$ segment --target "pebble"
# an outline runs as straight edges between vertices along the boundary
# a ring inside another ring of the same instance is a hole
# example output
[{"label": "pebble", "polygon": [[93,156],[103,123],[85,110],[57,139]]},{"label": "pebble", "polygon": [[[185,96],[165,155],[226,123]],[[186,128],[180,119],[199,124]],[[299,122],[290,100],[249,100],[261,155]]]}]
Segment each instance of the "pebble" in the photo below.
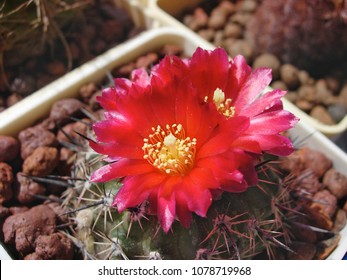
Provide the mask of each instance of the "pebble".
[{"label": "pebble", "polygon": [[55,76],[60,76],[64,75],[67,71],[67,70],[63,62],[59,61],[54,61],[47,64],[46,69],[49,74]]},{"label": "pebble", "polygon": [[169,55],[173,55],[180,56],[183,51],[183,47],[179,45],[175,44],[167,44],[162,48],[161,53],[162,56]]},{"label": "pebble", "polygon": [[313,79],[311,78],[310,77],[309,73],[307,71],[303,70],[299,70],[298,73],[298,78],[301,85],[306,85],[311,84],[313,83]]},{"label": "pebble", "polygon": [[203,38],[208,41],[212,41],[214,37],[215,33],[213,29],[209,28],[207,29],[203,29],[198,31],[199,36],[201,36]]},{"label": "pebble", "polygon": [[256,1],[252,0],[245,0],[241,2],[241,9],[240,9],[242,12],[251,13],[255,12],[256,8],[257,10],[258,4]]},{"label": "pebble", "polygon": [[334,125],[335,123],[334,119],[332,117],[324,106],[318,105],[319,106],[315,106],[310,113],[310,116],[316,119],[320,122],[324,124],[330,125]]},{"label": "pebble", "polygon": [[305,112],[309,112],[314,108],[314,104],[304,99],[300,99],[295,102],[295,104],[297,107]]},{"label": "pebble", "polygon": [[208,27],[209,27],[215,30],[222,29],[223,29],[227,18],[227,13],[223,9],[216,7],[216,8],[212,10],[211,15],[208,19],[208,24],[207,22]]},{"label": "pebble", "polygon": [[329,89],[327,85],[326,80],[322,79],[318,80],[317,80],[315,84],[315,94],[317,101],[323,104],[327,104],[325,103],[333,96],[333,92]]},{"label": "pebble", "polygon": [[24,256],[31,253],[35,251],[35,242],[37,238],[41,235],[48,235],[52,234],[55,230],[56,223],[57,217],[53,210],[51,210],[49,206],[45,205],[38,205],[40,206],[35,206],[28,210],[22,213],[18,213],[10,216],[6,219],[3,225],[4,242],[7,244],[14,244],[18,252]]},{"label": "pebble", "polygon": [[313,209],[316,209],[316,211],[322,213],[328,217],[332,218],[337,209],[337,200],[336,196],[332,194],[332,193],[325,189],[319,191],[313,196],[312,200],[313,202],[310,207]]},{"label": "pebble", "polygon": [[[281,64],[279,60],[275,55],[269,53],[265,53],[256,57],[253,63],[253,68],[264,67],[271,68],[272,70],[273,79],[275,80],[279,77],[279,73],[280,67]],[[284,81],[283,84],[285,84]]]},{"label": "pebble", "polygon": [[306,197],[311,197],[319,191],[322,190],[323,186],[319,180],[318,176],[311,170],[307,169],[302,171],[300,175],[296,177],[296,178],[293,185],[294,189],[298,191],[301,194]]},{"label": "pebble", "polygon": [[248,13],[236,13],[230,17],[229,21],[232,22],[240,24],[243,27],[245,27],[250,20],[252,16]]},{"label": "pebble", "polygon": [[218,6],[218,7],[222,10],[228,15],[230,15],[236,12],[237,11],[237,7],[236,6],[233,2],[227,1],[221,1]]},{"label": "pebble", "polygon": [[0,204],[2,204],[5,202],[9,201],[12,197],[13,193],[12,188],[12,184],[14,180],[13,170],[11,166],[6,163],[2,162],[0,162]]},{"label": "pebble", "polygon": [[19,142],[16,138],[9,136],[0,135],[0,162],[8,162],[14,160],[17,156],[19,152],[20,146]]},{"label": "pebble", "polygon": [[231,57],[234,57],[239,54],[243,55],[248,63],[250,63],[252,59],[253,55],[253,49],[249,42],[245,40],[241,39],[237,39],[227,47],[227,50]]},{"label": "pebble", "polygon": [[[279,80],[277,80],[271,83],[271,87],[274,89],[280,89],[286,91],[288,90],[288,88],[284,82]],[[294,91],[288,91],[286,95],[287,100],[288,99],[291,99],[287,97],[287,95],[291,93],[292,94],[296,96],[297,96],[297,93]]]},{"label": "pebble", "polygon": [[41,177],[49,175],[57,166],[59,162],[59,153],[57,149],[53,147],[39,147],[35,149],[31,155],[27,157],[23,163],[23,172],[30,175],[37,176]]},{"label": "pebble", "polygon": [[346,117],[347,113],[347,108],[342,104],[334,104],[329,106],[328,106],[327,110],[328,112],[331,116],[333,120],[337,123],[338,123],[343,119]]},{"label": "pebble", "polygon": [[[291,102],[294,103],[298,100],[298,95],[296,91],[287,91],[286,95],[285,96],[286,99]],[[285,84],[282,82],[281,82],[281,83]],[[274,88],[276,88],[275,86]]]},{"label": "pebble", "polygon": [[334,77],[326,77],[325,80],[327,84],[328,89],[330,89],[333,93],[334,94],[338,93],[338,91],[340,87],[340,83],[338,79]]},{"label": "pebble", "polygon": [[68,99],[63,99],[55,102],[52,107],[50,113],[50,119],[60,124],[64,124],[71,121],[69,118],[72,116],[76,116],[79,113],[81,108],[83,107],[83,103],[77,99],[73,98],[66,98]]},{"label": "pebble", "polygon": [[101,109],[101,105],[100,104],[97,100],[97,97],[102,95],[102,91],[100,90],[98,91],[96,91],[90,98],[88,102],[89,106],[90,107],[92,111],[98,111],[96,110]]},{"label": "pebble", "polygon": [[79,91],[79,95],[85,103],[87,103],[91,97],[95,92],[99,90],[95,83],[87,83],[81,87]]},{"label": "pebble", "polygon": [[13,80],[10,86],[10,90],[24,97],[30,94],[35,91],[36,85],[35,79],[33,77],[29,76],[23,76],[21,77],[17,77],[14,79]]},{"label": "pebble", "polygon": [[193,18],[194,22],[195,20],[196,28],[203,28],[207,26],[208,20],[208,16],[204,10],[201,8],[199,7],[194,10]]},{"label": "pebble", "polygon": [[331,193],[337,197],[337,199],[340,199],[347,196],[347,177],[333,168],[330,168],[325,174],[323,178],[323,184],[328,188]]},{"label": "pebble", "polygon": [[153,52],[151,52],[138,58],[136,62],[136,68],[147,68],[154,64],[158,61],[159,58],[157,53]]},{"label": "pebble", "polygon": [[33,260],[72,260],[74,253],[74,246],[72,240],[65,235],[65,234],[61,232],[56,232],[58,233],[53,233],[49,235],[41,235],[36,238],[35,243],[35,252],[25,257],[26,260],[30,259]]},{"label": "pebble", "polygon": [[87,135],[87,131],[89,127],[90,121],[89,119],[82,119],[81,121],[77,122],[70,123],[66,125],[61,129],[58,131],[57,135],[57,139],[60,143],[63,142],[70,142],[80,145],[84,146],[86,141],[85,139],[81,137],[78,133],[82,134],[83,135]]},{"label": "pebble", "polygon": [[240,25],[235,23],[230,22],[226,24],[224,28],[223,35],[225,37],[240,38],[242,34],[242,29]]},{"label": "pebble", "polygon": [[45,187],[41,184],[36,182],[31,179],[30,179],[22,172],[18,172],[16,176],[17,182],[16,180],[15,189],[16,189],[15,194],[16,199],[21,203],[26,204],[32,203],[33,202],[37,200],[38,199],[32,195],[44,195],[46,191]]},{"label": "pebble", "polygon": [[280,76],[283,82],[287,85],[289,89],[296,89],[299,85],[300,84],[298,75],[299,73],[299,69],[294,66],[290,64],[282,64],[280,68]]},{"label": "pebble", "polygon": [[295,177],[302,173],[302,171],[308,169],[315,173],[319,177],[317,178],[322,178],[326,171],[332,167],[332,161],[328,158],[321,152],[310,148],[306,146],[301,148],[293,152],[293,153],[286,157],[281,158],[280,165],[281,168],[287,171],[290,171]]},{"label": "pebble", "polygon": [[22,159],[26,159],[37,147],[44,146],[53,146],[53,147],[57,146],[57,143],[55,135],[51,132],[45,129],[40,126],[35,126],[26,129],[20,132],[18,136],[21,146],[21,155]]},{"label": "pebble", "polygon": [[303,85],[301,86],[300,86],[298,90],[297,90],[299,98],[308,102],[312,102],[313,104],[316,100],[316,97],[315,90],[314,86],[310,85]]},{"label": "pebble", "polygon": [[13,93],[7,97],[6,102],[6,106],[8,107],[12,106],[17,103],[23,99],[23,98],[24,97],[19,94],[15,92]]}]

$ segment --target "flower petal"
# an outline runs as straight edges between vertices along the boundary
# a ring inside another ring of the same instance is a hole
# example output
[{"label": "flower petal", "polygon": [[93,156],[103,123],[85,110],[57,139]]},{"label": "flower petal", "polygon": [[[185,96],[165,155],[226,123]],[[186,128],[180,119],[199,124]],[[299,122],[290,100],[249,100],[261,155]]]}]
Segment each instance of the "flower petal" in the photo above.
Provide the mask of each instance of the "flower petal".
[{"label": "flower petal", "polygon": [[284,136],[280,135],[270,135],[257,134],[253,135],[245,135],[241,137],[252,141],[257,141],[260,145],[262,150],[270,154],[281,156],[287,156],[293,152],[294,150],[293,144],[292,144],[291,140]]},{"label": "flower petal", "polygon": [[[276,134],[287,130],[293,127],[299,120],[291,113],[287,111],[282,110],[280,111],[272,111],[258,115],[258,116],[251,119],[251,123],[249,129],[247,130],[247,134],[253,133],[254,134],[256,133],[269,135],[270,134]],[[263,124],[271,123],[271,125],[265,125]]]},{"label": "flower petal", "polygon": [[188,228],[191,222],[192,218],[192,214],[190,210],[188,209],[187,202],[188,201],[186,193],[183,191],[175,191],[176,205],[176,214],[180,222],[184,227]]},{"label": "flower petal", "polygon": [[167,233],[171,227],[171,226],[175,219],[176,213],[175,195],[170,195],[172,196],[168,199],[164,197],[160,196],[158,196],[158,219],[164,232]]},{"label": "flower petal", "polygon": [[282,101],[280,100],[286,93],[285,91],[279,90],[274,90],[272,91],[267,93],[258,98],[248,106],[239,111],[239,115],[242,115],[250,117],[256,116],[274,107],[278,110],[282,109]]},{"label": "flower petal", "polygon": [[118,161],[104,166],[92,173],[90,181],[95,182],[105,182],[109,181],[126,176],[137,175],[155,171],[154,167],[147,162],[143,160],[122,159]]},{"label": "flower petal", "polygon": [[142,149],[138,146],[134,145],[130,145],[114,142],[102,143],[98,143],[91,141],[90,140],[89,144],[91,148],[95,151],[100,154],[108,155],[109,157],[118,158],[139,159],[137,160],[143,159],[143,153]]},{"label": "flower petal", "polygon": [[165,176],[161,174],[156,174],[150,173],[152,174],[144,174],[136,176],[132,176],[123,181],[123,185],[122,186],[115,197],[113,204],[115,206],[117,206],[118,211],[121,212],[127,208],[136,206],[147,200],[151,192],[158,189],[161,183],[165,180]]},{"label": "flower petal", "polygon": [[238,94],[238,96],[234,103],[236,115],[239,115],[243,108],[246,108],[256,100],[267,86],[270,84],[272,76],[271,73],[271,69],[265,68],[256,68],[251,74],[242,86]]},{"label": "flower petal", "polygon": [[200,97],[204,98],[206,96],[211,97],[217,88],[223,89],[227,83],[228,75],[229,58],[225,50],[221,48],[217,48],[212,51],[197,48],[192,57],[189,64],[190,72],[190,78],[194,86],[198,89]]}]

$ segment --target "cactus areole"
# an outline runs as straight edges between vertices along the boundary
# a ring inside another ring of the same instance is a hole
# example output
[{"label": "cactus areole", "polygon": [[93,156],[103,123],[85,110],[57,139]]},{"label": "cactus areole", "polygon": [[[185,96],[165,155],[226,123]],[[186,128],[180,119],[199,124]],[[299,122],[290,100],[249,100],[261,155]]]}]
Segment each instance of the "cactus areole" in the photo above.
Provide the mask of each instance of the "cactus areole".
[{"label": "cactus areole", "polygon": [[157,215],[161,226],[165,233],[169,231],[174,221],[178,220],[184,227],[189,227],[194,213],[199,216],[206,217],[207,212],[214,200],[223,192],[241,193],[257,183],[258,178],[255,166],[259,163],[260,156],[265,153],[282,156],[288,155],[294,150],[291,141],[281,134],[295,125],[297,121],[296,117],[283,109],[281,98],[286,93],[280,89],[264,93],[271,80],[271,70],[260,68],[253,71],[242,56],[237,56],[231,61],[224,50],[220,48],[211,51],[198,48],[190,59],[181,59],[175,56],[167,56],[148,73],[143,68],[133,71],[131,80],[120,78],[115,79],[115,86],[104,90],[98,101],[105,111],[103,120],[97,122],[93,125],[96,141],[90,141],[90,145],[97,153],[106,155],[107,164],[95,171],[91,177],[91,182],[106,182],[117,178],[123,184],[114,197],[113,205],[120,212],[140,205],[144,202],[148,203],[148,212]]}]

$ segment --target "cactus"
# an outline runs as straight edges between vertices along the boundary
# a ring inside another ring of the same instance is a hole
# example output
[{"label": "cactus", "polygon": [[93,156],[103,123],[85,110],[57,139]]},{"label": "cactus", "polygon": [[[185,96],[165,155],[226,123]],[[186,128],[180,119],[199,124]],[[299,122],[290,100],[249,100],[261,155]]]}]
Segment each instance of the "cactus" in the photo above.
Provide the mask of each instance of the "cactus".
[{"label": "cactus", "polygon": [[[237,183],[232,180],[222,179],[219,183],[227,186],[212,188],[213,180],[203,175],[202,184],[208,181],[204,195],[214,201],[190,202],[186,199],[188,206],[176,198],[176,214],[174,218],[160,215],[160,204],[152,206],[158,201],[150,197],[138,201],[141,191],[121,197],[120,193],[124,192],[127,177],[121,176],[112,178],[112,168],[106,172],[112,165],[121,162],[117,156],[118,151],[112,150],[112,157],[107,159],[107,144],[101,142],[103,120],[95,123],[87,135],[83,135],[86,144],[81,147],[71,146],[78,151],[72,173],[74,187],[66,190],[63,195],[66,212],[73,225],[69,235],[86,259],[248,259],[253,258],[265,252],[268,258],[278,258],[286,251],[290,252],[290,220],[297,214],[292,208],[291,196],[286,183],[280,177],[280,173],[272,164],[275,157],[269,155],[285,155],[291,153],[292,147],[285,136],[274,136],[274,142],[259,149],[268,150],[267,156],[256,155],[260,144],[255,144],[257,129],[255,124],[251,132],[242,122],[248,123],[244,116],[248,105],[244,104],[244,111],[235,108],[239,97],[235,94],[232,101],[225,87],[217,87],[211,82],[209,86],[216,89],[211,97],[207,94],[202,100],[194,93],[193,88],[202,86],[206,93],[209,89],[202,85],[190,85],[192,91],[188,101],[189,105],[198,104],[212,120],[219,118],[220,123],[216,125],[214,135],[219,133],[219,126],[232,124],[248,131],[241,139],[250,145],[248,154],[235,149],[233,156],[240,160],[235,170],[225,175],[214,170],[219,177],[226,176],[230,179],[232,172],[238,176]],[[155,167],[154,173],[171,179],[178,180],[193,172],[194,168],[187,159],[186,151],[191,161],[201,162],[207,158],[200,159],[203,148],[197,144],[202,136],[192,139],[185,137],[183,125],[166,125],[167,132],[160,128],[154,129],[148,139],[144,139],[142,150],[144,154],[142,161],[147,165]],[[163,87],[156,98],[161,98],[160,94],[171,87],[173,81],[177,82],[173,76],[183,74],[185,66],[178,57],[168,56],[152,68],[151,78],[141,69],[133,71],[132,83],[125,79],[116,79],[114,88],[105,89],[98,102],[111,113],[121,101],[114,95],[126,91],[130,96],[133,89],[143,90],[151,84],[153,93],[161,80]],[[191,60],[191,72],[199,75],[196,63],[203,57],[208,61],[222,64],[221,60],[228,58],[224,50],[220,49],[210,52],[198,49]],[[248,77],[240,77],[241,87],[250,83],[263,83],[255,80],[261,72],[267,77],[267,70],[262,69],[252,74],[242,57],[238,57],[230,64],[233,71],[238,71],[242,68]],[[264,111],[278,117],[274,122],[281,122],[280,129],[291,127],[297,120],[292,115],[283,111],[276,102],[270,102]],[[176,152],[169,149],[184,146],[184,151],[174,157]],[[275,91],[269,94],[275,99],[280,98],[282,91]],[[161,145],[160,160],[152,148]],[[174,74],[170,76],[165,75],[169,65]],[[255,119],[262,115],[260,105],[254,104],[259,112]],[[110,131],[115,123],[111,123],[105,127]],[[167,103],[161,103],[164,107],[172,101],[169,97]],[[155,184],[154,179],[150,179],[149,184]],[[164,79],[154,81],[156,76]],[[270,80],[266,78],[261,87]],[[136,203],[127,202],[134,198]],[[179,206],[187,210],[183,213]],[[118,100],[114,105],[111,100]],[[139,102],[144,106],[146,101]],[[276,143],[277,137],[282,140]],[[221,145],[218,141],[213,145]],[[248,141],[248,136],[254,140]],[[185,166],[181,162],[183,157]]]},{"label": "cactus", "polygon": [[86,145],[86,152],[79,152],[77,162],[81,162],[73,168],[73,177],[85,179],[76,182],[74,188],[69,188],[63,195],[66,212],[75,226],[69,235],[86,259],[230,259],[244,259],[253,258],[266,250],[269,258],[276,258],[286,250],[291,251],[288,245],[290,238],[290,219],[295,217],[295,211],[286,210],[292,204],[290,193],[279,177],[274,171],[267,167],[268,163],[258,168],[261,179],[258,185],[251,187],[243,193],[225,193],[211,205],[206,219],[195,215],[189,228],[185,228],[176,221],[167,235],[162,229],[156,217],[147,213],[147,201],[120,214],[112,204],[113,198],[121,186],[121,182],[117,180],[105,183],[90,183],[90,171],[100,167],[102,157],[94,152]]},{"label": "cactus", "polygon": [[253,19],[248,25],[246,31],[246,37],[253,43],[254,47],[259,53],[266,52],[271,52],[280,58],[283,62],[293,64],[300,68],[306,69],[317,75],[322,75],[336,65],[344,66],[340,63],[346,59],[347,42],[345,34],[347,30],[347,20],[346,16],[347,6],[347,1],[325,0],[311,0],[307,1],[291,0],[274,1],[268,0],[264,0],[258,8]]}]

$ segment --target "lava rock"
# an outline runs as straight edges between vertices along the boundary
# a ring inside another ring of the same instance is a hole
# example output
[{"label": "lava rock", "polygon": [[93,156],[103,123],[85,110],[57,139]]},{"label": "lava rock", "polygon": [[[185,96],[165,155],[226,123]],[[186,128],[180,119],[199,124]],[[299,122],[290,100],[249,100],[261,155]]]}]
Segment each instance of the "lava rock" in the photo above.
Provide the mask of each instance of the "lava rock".
[{"label": "lava rock", "polygon": [[320,106],[314,106],[310,114],[310,116],[316,119],[320,122],[324,124],[330,125],[334,125],[335,123],[335,122],[332,117],[329,113],[324,107],[319,105]]},{"label": "lava rock", "polygon": [[74,249],[73,242],[65,235],[61,232],[56,233],[52,233],[51,235],[40,235],[35,241],[35,253],[38,259],[47,260],[72,260],[74,253]]},{"label": "lava rock", "polygon": [[85,145],[85,139],[81,136],[79,134],[83,135],[87,135],[88,128],[91,121],[85,118],[81,120],[82,121],[66,124],[62,129],[58,131],[57,136],[57,138],[60,143],[63,142],[71,142],[80,145]]},{"label": "lava rock", "polygon": [[333,168],[330,168],[325,174],[323,178],[323,184],[328,188],[331,193],[337,197],[337,199],[340,199],[346,196],[347,196],[347,177]]},{"label": "lava rock", "polygon": [[346,118],[347,112],[347,108],[342,104],[337,104],[339,103],[328,106],[327,110],[328,112],[336,123],[340,122],[345,116]]},{"label": "lava rock", "polygon": [[296,89],[299,85],[300,84],[299,79],[299,70],[294,65],[290,64],[283,64],[280,68],[280,76],[283,82],[287,85],[289,89]]},{"label": "lava rock", "polygon": [[0,204],[10,200],[12,197],[13,193],[12,188],[12,184],[14,180],[14,177],[12,167],[6,163],[2,162],[0,162]]},{"label": "lava rock", "polygon": [[306,146],[295,151],[290,155],[286,157],[281,158],[280,164],[281,168],[291,173],[296,176],[300,174],[303,170],[308,169],[315,173],[320,179],[326,171],[332,167],[332,161],[328,158],[322,153],[316,150],[311,149]]},{"label": "lava rock", "polygon": [[8,162],[14,160],[17,156],[19,152],[20,146],[19,141],[13,137],[0,135],[0,162]]},{"label": "lava rock", "polygon": [[25,255],[34,252],[35,248],[35,242],[37,238],[41,235],[49,235],[53,233],[56,226],[56,222],[57,218],[55,213],[46,205],[40,205],[34,207],[27,211],[23,213],[15,214],[11,216],[6,219],[3,225],[4,242],[8,244],[15,244],[16,249],[20,254]]},{"label": "lava rock", "polygon": [[50,118],[56,122],[61,125],[66,123],[70,121],[70,117],[76,116],[80,111],[80,110],[83,106],[83,103],[77,99],[73,98],[66,98],[68,99],[63,99],[55,102],[52,107],[50,113]]},{"label": "lava rock", "polygon": [[53,147],[57,146],[57,143],[55,135],[51,132],[47,130],[40,126],[35,126],[26,129],[20,132],[18,137],[21,144],[21,155],[22,159],[26,159],[35,149],[42,146]]},{"label": "lava rock", "polygon": [[272,70],[273,79],[277,79],[279,75],[280,66],[281,64],[279,60],[275,55],[268,53],[264,53],[256,57],[253,63],[253,68],[264,67],[271,68]]},{"label": "lava rock", "polygon": [[23,172],[35,176],[46,176],[50,174],[57,166],[59,162],[59,153],[57,149],[53,147],[38,147],[30,156],[26,158],[23,164]]},{"label": "lava rock", "polygon": [[18,201],[24,204],[28,204],[33,202],[38,199],[34,196],[36,195],[44,195],[46,191],[45,187],[41,184],[36,182],[29,178],[23,173],[22,172],[18,172],[16,176],[17,180],[15,186],[15,196]]}]

